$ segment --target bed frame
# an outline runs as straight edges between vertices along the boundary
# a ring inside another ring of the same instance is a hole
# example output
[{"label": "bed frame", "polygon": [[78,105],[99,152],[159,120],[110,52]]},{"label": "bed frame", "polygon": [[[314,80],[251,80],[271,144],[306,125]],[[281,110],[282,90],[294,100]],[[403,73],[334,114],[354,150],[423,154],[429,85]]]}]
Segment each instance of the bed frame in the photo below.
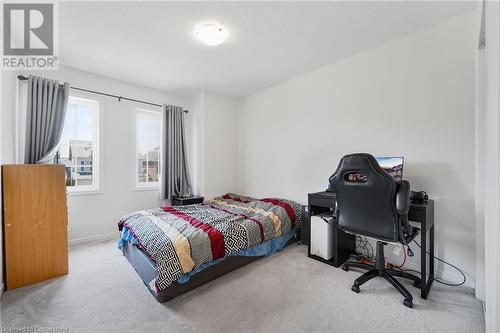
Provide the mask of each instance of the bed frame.
[{"label": "bed frame", "polygon": [[[155,284],[155,270],[156,264],[147,254],[138,247],[126,241],[122,251],[124,255],[129,261],[157,301],[161,303],[168,301],[186,292],[202,285],[250,263],[262,257],[234,256],[229,256],[219,263],[209,267],[196,274],[192,275],[187,283],[181,284],[176,281],[168,288],[157,292]],[[300,241],[300,232],[299,232],[286,243],[285,247],[293,243]],[[302,209],[302,218],[308,218],[304,206]]]}]

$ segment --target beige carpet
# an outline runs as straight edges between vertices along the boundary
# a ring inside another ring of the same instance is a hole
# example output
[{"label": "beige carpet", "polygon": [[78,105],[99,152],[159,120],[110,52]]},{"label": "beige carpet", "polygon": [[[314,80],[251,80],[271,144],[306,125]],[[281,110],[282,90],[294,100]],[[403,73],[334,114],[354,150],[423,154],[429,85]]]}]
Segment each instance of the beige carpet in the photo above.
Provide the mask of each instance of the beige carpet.
[{"label": "beige carpet", "polygon": [[264,258],[164,304],[157,303],[132,267],[116,247],[115,241],[99,244],[78,245],[70,251],[70,275],[24,288],[6,292],[0,303],[1,327],[37,327],[67,329],[71,332],[119,332],[176,331],[217,332],[323,332],[327,331],[344,332],[484,332],[484,321],[480,302],[474,298],[470,288],[453,288],[434,284],[428,300],[421,300],[416,289],[408,285],[414,296],[415,309],[404,308],[400,294],[381,279],[375,279],[362,286],[360,295],[350,290],[353,281],[360,273],[353,271],[347,272],[307,258],[305,246],[293,245],[269,258]]}]

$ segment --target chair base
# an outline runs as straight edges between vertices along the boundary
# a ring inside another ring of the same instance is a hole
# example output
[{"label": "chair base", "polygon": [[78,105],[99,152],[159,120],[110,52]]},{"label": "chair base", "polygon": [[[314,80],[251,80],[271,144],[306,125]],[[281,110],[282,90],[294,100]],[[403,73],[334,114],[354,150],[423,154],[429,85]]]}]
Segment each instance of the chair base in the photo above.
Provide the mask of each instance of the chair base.
[{"label": "chair base", "polygon": [[418,276],[406,272],[395,270],[385,268],[385,263],[383,251],[383,246],[386,243],[377,242],[377,265],[372,265],[355,262],[345,262],[342,266],[343,271],[348,271],[350,267],[365,269],[369,270],[356,279],[351,289],[358,294],[360,290],[359,287],[368,281],[376,277],[381,277],[388,281],[389,283],[403,295],[404,299],[403,304],[409,308],[413,308],[413,298],[411,294],[395,277],[399,277],[411,280],[413,281],[414,286],[420,288],[421,280]]}]

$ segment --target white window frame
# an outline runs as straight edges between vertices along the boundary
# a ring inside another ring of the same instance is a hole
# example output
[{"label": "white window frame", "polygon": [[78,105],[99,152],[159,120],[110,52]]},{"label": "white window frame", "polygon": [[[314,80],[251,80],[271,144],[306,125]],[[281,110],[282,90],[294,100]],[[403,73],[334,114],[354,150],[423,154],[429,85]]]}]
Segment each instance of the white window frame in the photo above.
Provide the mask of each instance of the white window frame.
[{"label": "white window frame", "polygon": [[134,181],[136,190],[159,190],[162,174],[161,168],[159,168],[158,173],[158,182],[138,182],[138,167],[137,158],[139,149],[138,148],[138,142],[139,134],[137,130],[138,118],[138,112],[146,112],[158,114],[160,115],[160,140],[159,163],[162,164],[162,160],[163,145],[162,141],[163,131],[163,115],[160,109],[152,109],[140,107],[134,110],[134,121],[133,123],[135,136],[134,165]]},{"label": "white window frame", "polygon": [[[93,134],[93,143],[92,166],[92,174],[93,184],[89,185],[65,186],[69,195],[87,194],[100,193],[101,189],[100,184],[101,167],[100,162],[100,152],[101,148],[100,135],[102,107],[102,100],[96,98],[85,94],[71,92],[68,100],[68,104],[72,101],[77,101],[74,104],[86,105],[95,110]],[[95,108],[96,104],[98,108]]]}]

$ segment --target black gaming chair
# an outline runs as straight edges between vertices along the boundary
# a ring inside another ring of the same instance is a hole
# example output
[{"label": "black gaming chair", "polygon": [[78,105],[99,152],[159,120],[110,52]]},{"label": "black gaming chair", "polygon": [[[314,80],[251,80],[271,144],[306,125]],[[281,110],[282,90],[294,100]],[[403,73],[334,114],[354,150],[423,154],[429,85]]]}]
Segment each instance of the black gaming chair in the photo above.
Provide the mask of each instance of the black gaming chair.
[{"label": "black gaming chair", "polygon": [[407,218],[409,206],[409,183],[404,180],[398,182],[381,168],[375,158],[369,154],[359,153],[344,156],[340,162],[338,168],[329,180],[336,194],[337,207],[336,214],[339,229],[349,233],[366,236],[377,240],[375,265],[348,261],[341,266],[346,272],[350,266],[369,270],[354,281],[352,288],[354,292],[359,293],[359,287],[366,282],[376,277],[382,277],[392,284],[404,297],[403,305],[413,308],[413,298],[411,294],[395,277],[400,277],[413,280],[416,287],[420,286],[420,278],[406,272],[385,268],[384,247],[388,242],[398,242],[406,245],[416,236],[418,229],[409,225]]}]

